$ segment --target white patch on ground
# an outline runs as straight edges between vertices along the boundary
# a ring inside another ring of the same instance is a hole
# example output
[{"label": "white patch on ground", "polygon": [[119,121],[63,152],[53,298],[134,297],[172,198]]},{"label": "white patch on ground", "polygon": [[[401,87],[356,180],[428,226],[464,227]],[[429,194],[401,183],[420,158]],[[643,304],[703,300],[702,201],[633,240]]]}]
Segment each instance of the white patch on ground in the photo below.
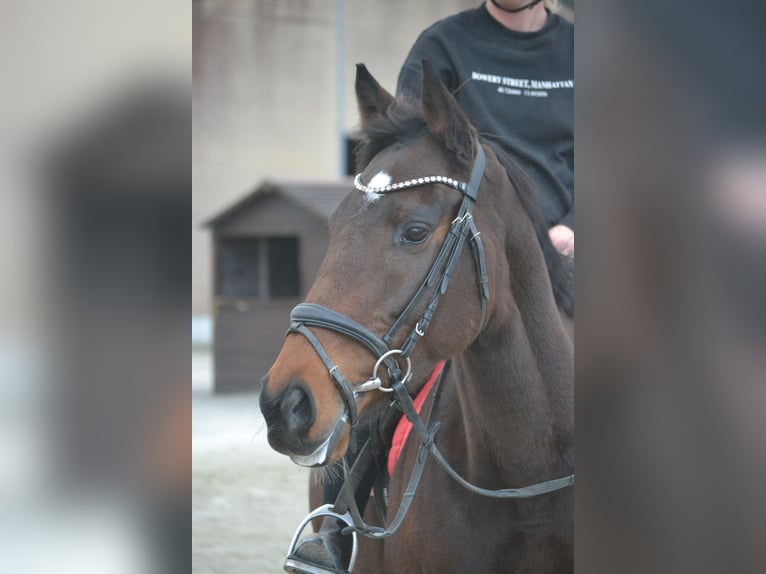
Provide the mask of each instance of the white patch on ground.
[{"label": "white patch on ground", "polygon": [[[383,187],[390,184],[392,180],[391,176],[383,171],[381,171],[375,174],[367,185],[370,187],[376,188]],[[367,202],[372,203],[378,200],[381,196],[381,194],[370,191],[366,192]]]}]

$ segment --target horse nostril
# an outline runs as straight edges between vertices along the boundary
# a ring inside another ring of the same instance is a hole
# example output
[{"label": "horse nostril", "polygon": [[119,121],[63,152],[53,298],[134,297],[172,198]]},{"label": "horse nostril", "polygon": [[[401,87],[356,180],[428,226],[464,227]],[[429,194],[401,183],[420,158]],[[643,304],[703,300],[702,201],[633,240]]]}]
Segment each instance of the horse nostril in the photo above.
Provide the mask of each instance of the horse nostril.
[{"label": "horse nostril", "polygon": [[314,404],[311,396],[301,383],[293,383],[286,392],[282,401],[281,410],[283,418],[287,428],[291,433],[298,434],[304,434],[311,426],[315,420],[315,413]]}]

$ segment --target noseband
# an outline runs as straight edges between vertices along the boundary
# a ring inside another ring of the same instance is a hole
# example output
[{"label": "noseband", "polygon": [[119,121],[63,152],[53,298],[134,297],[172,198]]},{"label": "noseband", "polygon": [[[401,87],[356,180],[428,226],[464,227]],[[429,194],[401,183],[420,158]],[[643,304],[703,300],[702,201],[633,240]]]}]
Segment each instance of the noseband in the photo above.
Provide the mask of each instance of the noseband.
[{"label": "noseband", "polygon": [[[341,395],[352,432],[358,421],[356,400],[360,393],[375,390],[390,392],[393,388],[383,386],[383,381],[378,375],[378,368],[385,363],[390,380],[401,380],[405,385],[411,376],[411,355],[416,345],[426,334],[441,297],[446,291],[466,241],[470,241],[477,270],[481,304],[480,330],[486,319],[486,306],[490,296],[487,268],[483,245],[472,214],[486,162],[485,154],[480,144],[467,183],[442,176],[427,176],[379,187],[371,187],[362,183],[360,173],[355,177],[354,185],[357,190],[367,193],[386,194],[431,184],[440,184],[458,190],[464,197],[439,252],[427,275],[402,312],[382,338],[343,314],[321,305],[310,303],[298,304],[290,314],[291,323],[288,333],[299,333],[307,339],[327,368],[331,379]],[[355,386],[343,375],[338,365],[334,363],[309,327],[325,328],[347,336],[362,344],[376,357],[377,361],[370,379]],[[435,285],[430,300],[400,349],[391,347],[396,335],[410,319],[421,301]],[[405,361],[407,368],[404,375],[397,357]]]}]

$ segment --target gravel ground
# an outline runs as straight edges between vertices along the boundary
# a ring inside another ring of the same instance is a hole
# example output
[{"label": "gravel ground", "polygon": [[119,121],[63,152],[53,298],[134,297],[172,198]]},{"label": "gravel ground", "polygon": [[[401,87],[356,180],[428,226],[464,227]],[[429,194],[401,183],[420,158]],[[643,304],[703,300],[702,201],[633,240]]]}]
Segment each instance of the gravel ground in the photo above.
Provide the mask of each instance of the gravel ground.
[{"label": "gravel ground", "polygon": [[281,574],[285,552],[296,527],[308,511],[308,471],[291,463],[288,458],[271,450],[266,439],[265,424],[259,412],[256,395],[213,396],[206,387],[204,373],[210,360],[197,354],[194,358],[192,453],[193,461],[193,516],[192,539],[193,572],[201,574]]}]

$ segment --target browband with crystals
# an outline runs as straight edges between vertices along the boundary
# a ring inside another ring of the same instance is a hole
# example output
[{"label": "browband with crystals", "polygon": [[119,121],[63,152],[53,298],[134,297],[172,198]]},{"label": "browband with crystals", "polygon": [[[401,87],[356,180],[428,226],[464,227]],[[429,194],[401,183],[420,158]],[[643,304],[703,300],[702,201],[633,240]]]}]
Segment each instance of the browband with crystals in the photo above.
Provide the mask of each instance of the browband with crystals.
[{"label": "browband with crystals", "polygon": [[354,188],[365,193],[373,193],[382,194],[431,183],[441,183],[459,191],[464,194],[467,189],[467,183],[443,176],[430,176],[415,178],[401,182],[389,184],[385,186],[377,187],[367,186],[361,182],[361,173],[355,176],[354,181]]}]

